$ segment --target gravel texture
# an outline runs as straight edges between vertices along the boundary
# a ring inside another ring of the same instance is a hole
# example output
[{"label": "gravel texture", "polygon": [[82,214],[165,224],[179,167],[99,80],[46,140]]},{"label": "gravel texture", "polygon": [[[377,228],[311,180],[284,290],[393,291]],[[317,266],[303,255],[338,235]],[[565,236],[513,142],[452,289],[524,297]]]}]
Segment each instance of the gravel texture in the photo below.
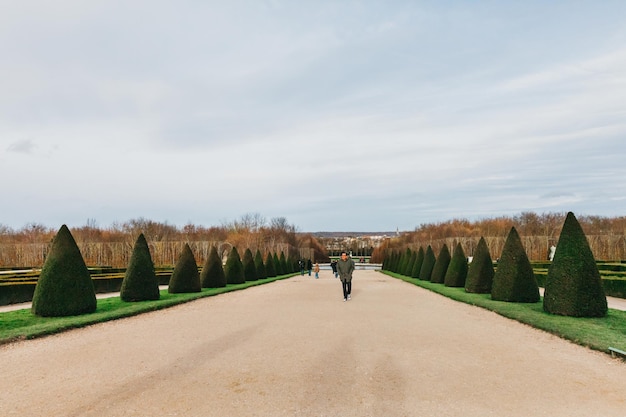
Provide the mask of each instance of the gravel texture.
[{"label": "gravel texture", "polygon": [[236,292],[210,297],[172,308],[39,339],[0,346],[0,416],[434,416],[626,416],[626,363],[587,349],[497,315],[488,311],[456,302],[378,272],[358,270],[353,277],[353,300],[343,303],[340,282],[327,271],[320,272],[320,279],[300,276]]}]

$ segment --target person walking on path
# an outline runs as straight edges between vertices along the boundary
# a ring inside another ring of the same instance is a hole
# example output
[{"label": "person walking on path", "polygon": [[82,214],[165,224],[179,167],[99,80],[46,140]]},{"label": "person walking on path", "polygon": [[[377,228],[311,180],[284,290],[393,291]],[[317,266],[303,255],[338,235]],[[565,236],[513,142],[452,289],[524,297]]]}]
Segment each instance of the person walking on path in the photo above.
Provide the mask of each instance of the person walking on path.
[{"label": "person walking on path", "polygon": [[337,265],[337,260],[332,260],[330,264],[333,274],[335,278],[338,278]]},{"label": "person walking on path", "polygon": [[319,278],[319,274],[320,268],[318,263],[317,262],[314,264],[313,271],[315,274],[315,279],[317,279]]},{"label": "person walking on path", "polygon": [[308,259],[307,261],[307,265],[308,275],[311,276],[312,268],[312,263],[311,259]]},{"label": "person walking on path", "polygon": [[342,285],[343,289],[344,301],[351,300],[351,286],[352,274],[355,268],[354,261],[348,257],[347,252],[341,252],[341,259],[337,263],[337,269]]}]

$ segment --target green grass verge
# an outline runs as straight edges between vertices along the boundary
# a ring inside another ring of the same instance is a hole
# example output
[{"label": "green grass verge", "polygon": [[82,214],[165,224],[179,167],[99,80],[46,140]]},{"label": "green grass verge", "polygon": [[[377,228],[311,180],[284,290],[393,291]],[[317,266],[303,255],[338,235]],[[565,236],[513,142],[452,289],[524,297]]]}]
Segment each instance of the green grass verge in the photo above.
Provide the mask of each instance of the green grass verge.
[{"label": "green grass verge", "polygon": [[253,286],[260,285],[291,277],[296,274],[288,274],[277,277],[231,285],[222,288],[204,289],[199,293],[171,294],[165,289],[160,291],[160,299],[155,301],[127,302],[122,301],[119,296],[97,300],[97,309],[94,313],[76,316],[60,317],[40,317],[32,314],[30,309],[25,309],[0,313],[0,344],[8,343],[16,340],[29,339],[57,333],[70,329],[83,327],[94,324],[132,316],[151,311],[158,310],[206,297],[243,289]]},{"label": "green grass verge", "polygon": [[465,292],[464,288],[453,288],[413,278],[387,271],[380,271],[383,273],[429,290],[457,301],[484,308],[506,317],[548,332],[583,346],[609,354],[608,347],[614,347],[626,351],[626,311],[609,309],[608,315],[603,318],[581,318],[552,315],[543,311],[543,301],[535,303],[512,303],[492,300],[490,294],[475,294]]}]

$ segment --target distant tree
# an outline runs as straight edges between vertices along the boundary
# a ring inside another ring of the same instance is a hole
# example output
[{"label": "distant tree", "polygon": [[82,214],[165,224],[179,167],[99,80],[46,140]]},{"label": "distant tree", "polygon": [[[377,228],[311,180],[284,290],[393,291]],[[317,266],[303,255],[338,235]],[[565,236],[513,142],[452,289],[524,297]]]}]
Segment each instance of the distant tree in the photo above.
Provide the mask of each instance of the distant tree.
[{"label": "distant tree", "polygon": [[244,274],[243,265],[241,259],[235,246],[233,246],[228,256],[225,267],[225,274],[228,284],[240,284],[245,282],[245,278]]},{"label": "distant tree", "polygon": [[419,250],[418,250],[415,263],[414,263],[411,275],[412,278],[418,278],[420,277],[420,273],[425,257],[425,253],[423,247],[420,246]]},{"label": "distant tree", "polygon": [[424,260],[421,268],[419,274],[419,279],[429,281],[431,278],[431,276],[436,260],[433,249],[429,244],[424,255]]},{"label": "distant tree", "polygon": [[411,250],[409,258],[407,263],[404,269],[402,274],[406,276],[410,277],[412,273],[412,270],[417,259],[417,252]]},{"label": "distant tree", "polygon": [[126,273],[122,282],[120,296],[123,301],[129,302],[151,300],[158,300],[160,297],[159,282],[154,269],[154,265],[152,259],[147,242],[142,232],[136,240]]},{"label": "distant tree", "polygon": [[492,300],[526,303],[534,303],[540,300],[539,289],[534,274],[533,269],[515,227],[512,227],[507,238],[493,278],[493,283],[491,293]]},{"label": "distant tree", "polygon": [[245,281],[254,281],[258,280],[256,268],[254,261],[254,258],[250,249],[249,248],[244,252],[244,256],[242,261],[244,273]]},{"label": "distant tree", "polygon": [[180,257],[177,262],[169,281],[168,290],[169,293],[186,293],[201,292],[201,282],[196,261],[189,244],[186,243]]},{"label": "distant tree", "polygon": [[465,291],[471,293],[491,293],[494,273],[493,263],[484,237],[481,237],[478,244],[472,261],[469,266],[468,272],[465,285]]},{"label": "distant tree", "polygon": [[410,248],[406,248],[406,249],[401,255],[398,269],[398,273],[403,274],[404,274],[407,268],[410,261],[411,256],[411,252]]},{"label": "distant tree", "polygon": [[263,279],[267,278],[266,270],[265,267],[261,253],[259,249],[257,249],[254,259],[254,262],[258,279]]},{"label": "distant tree", "polygon": [[608,311],[606,298],[597,266],[585,235],[576,218],[572,212],[568,211],[558,242],[553,262],[549,267],[545,287],[543,307],[546,312],[559,315],[579,317],[605,317]]},{"label": "distant tree", "polygon": [[215,246],[212,246],[209,252],[209,255],[203,267],[201,274],[200,273],[201,284],[203,288],[216,288],[225,287],[227,283],[221,259]]},{"label": "distant tree", "polygon": [[451,260],[451,256],[448,247],[444,243],[437,258],[431,274],[431,282],[436,283],[444,283],[446,273],[449,266]]},{"label": "distant tree", "polygon": [[53,240],[50,251],[45,261],[33,295],[31,311],[35,315],[47,317],[59,317],[91,313],[96,310],[97,304],[93,284],[89,272],[78,247],[74,239],[66,225],[62,225]]},{"label": "distant tree", "polygon": [[464,287],[468,270],[468,266],[467,259],[463,250],[461,243],[458,242],[453,254],[444,279],[444,285],[450,287]]},{"label": "distant tree", "polygon": [[266,274],[268,278],[276,277],[277,276],[274,262],[274,258],[271,252],[268,252],[265,262],[265,268]]}]

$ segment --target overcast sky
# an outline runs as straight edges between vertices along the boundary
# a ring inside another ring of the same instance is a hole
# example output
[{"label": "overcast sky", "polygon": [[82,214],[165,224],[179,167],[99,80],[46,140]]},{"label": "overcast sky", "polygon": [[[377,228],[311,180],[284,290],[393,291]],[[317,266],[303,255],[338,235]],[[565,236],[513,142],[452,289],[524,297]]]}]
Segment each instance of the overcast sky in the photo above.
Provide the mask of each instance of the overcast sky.
[{"label": "overcast sky", "polygon": [[53,227],[86,225],[88,218],[101,227],[141,218],[182,226],[188,223],[213,227],[255,212],[266,218],[284,217],[301,231],[410,231],[421,224],[459,218],[478,219],[525,212],[573,212],[578,215],[626,216],[626,3],[621,1],[266,1],[0,0],[0,224],[16,229],[33,222]]}]

